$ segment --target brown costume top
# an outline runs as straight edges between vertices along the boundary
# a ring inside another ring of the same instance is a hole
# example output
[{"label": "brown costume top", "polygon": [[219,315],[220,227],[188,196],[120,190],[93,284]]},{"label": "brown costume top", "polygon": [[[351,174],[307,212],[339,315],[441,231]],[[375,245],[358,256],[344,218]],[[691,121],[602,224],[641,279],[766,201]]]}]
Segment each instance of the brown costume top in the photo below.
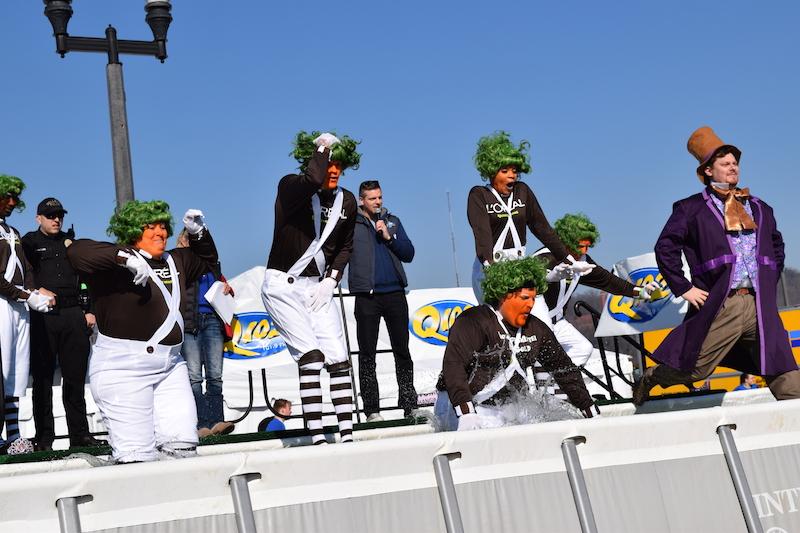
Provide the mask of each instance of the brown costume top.
[{"label": "brown costume top", "polygon": [[[461,406],[461,412],[468,412],[464,405],[486,386],[498,372],[502,372],[510,363],[510,351],[507,336],[500,323],[494,310],[487,304],[469,308],[457,318],[449,333],[449,338],[443,361],[443,366],[437,389],[447,391],[452,404],[457,409]],[[550,328],[536,317],[530,316],[523,328],[517,359],[523,370],[538,361],[545,370],[553,374],[557,383],[568,396],[571,403],[580,409],[586,409],[594,404],[585,387],[580,372],[559,344]],[[516,373],[501,390],[484,403],[495,404],[501,403],[516,391],[527,390],[527,381]],[[510,336],[515,336],[518,329],[505,323]]]},{"label": "brown costume top", "polygon": [[[130,252],[135,248],[81,238],[67,248],[68,259],[81,278],[86,280],[94,303],[97,323],[100,333],[111,338],[148,341],[168,316],[168,306],[156,284],[149,277],[146,286],[134,285],[131,271],[118,262],[118,252]],[[218,261],[217,250],[209,232],[204,230],[200,238],[189,234],[189,248],[181,248],[168,251],[175,263],[180,285],[182,304],[186,294],[187,285],[194,283]],[[146,260],[170,292],[173,281],[165,258],[158,260],[145,256]],[[184,338],[177,322],[173,329],[159,344],[170,346],[180,344]]]},{"label": "brown costume top", "polygon": [[0,245],[0,296],[10,301],[14,301],[23,300],[27,298],[18,286],[21,286],[28,290],[33,290],[34,284],[32,269],[27,259],[22,246],[19,232],[14,228],[5,223],[0,218],[0,225],[6,233],[15,234],[15,245],[16,254],[22,265],[24,273],[21,273],[19,269],[15,268],[14,275],[11,282],[6,281],[4,274],[11,256],[11,250],[4,240]]}]

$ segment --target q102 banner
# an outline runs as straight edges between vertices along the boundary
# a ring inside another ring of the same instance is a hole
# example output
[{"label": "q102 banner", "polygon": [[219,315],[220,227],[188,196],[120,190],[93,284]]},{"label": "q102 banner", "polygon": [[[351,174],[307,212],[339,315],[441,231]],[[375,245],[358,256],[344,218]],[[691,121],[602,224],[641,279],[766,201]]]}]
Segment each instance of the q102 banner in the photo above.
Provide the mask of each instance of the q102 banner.
[{"label": "q102 banner", "polygon": [[[642,286],[652,281],[657,282],[661,287],[648,302],[625,296],[609,295],[605,302],[596,332],[597,337],[639,334],[649,331],[672,328],[681,323],[688,307],[688,302],[673,295],[659,271],[656,263],[655,254],[651,253],[625,259],[615,264],[612,273],[638,286]],[[684,274],[688,277],[688,267],[684,259]]]}]

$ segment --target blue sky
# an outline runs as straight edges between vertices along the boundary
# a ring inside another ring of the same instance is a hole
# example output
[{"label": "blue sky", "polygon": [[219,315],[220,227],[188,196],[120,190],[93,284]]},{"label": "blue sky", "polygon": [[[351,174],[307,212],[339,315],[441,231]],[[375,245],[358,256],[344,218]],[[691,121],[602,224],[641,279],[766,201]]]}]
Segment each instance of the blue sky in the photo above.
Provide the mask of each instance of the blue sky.
[{"label": "blue sky", "polygon": [[[787,245],[787,264],[800,267],[799,210],[796,205],[800,78],[796,58],[798,2],[692,1],[655,2],[427,1],[384,2],[356,0],[338,3],[175,0],[167,61],[163,65],[153,58],[123,57],[137,199],[167,199],[177,221],[190,206],[203,209],[215,236],[228,277],[265,262],[272,236],[274,193],[279,178],[297,167],[289,155],[291,138],[298,129],[332,129],[362,140],[362,166],[347,172],[342,185],[353,190],[363,179],[380,179],[388,208],[400,216],[418,251],[408,271],[412,288],[454,286],[446,192],[451,194],[461,284],[468,284],[474,249],[465,213],[467,192],[480,179],[471,162],[478,137],[502,128],[532,143],[533,174],[525,176],[552,222],[566,212],[583,211],[598,224],[603,237],[591,254],[603,265],[650,250],[675,201],[700,190],[685,143],[692,130],[706,124],[742,150],[742,183],[773,206]],[[115,203],[109,132],[104,55],[75,53],[59,59],[41,1],[3,0],[0,13],[0,171],[25,179],[28,210],[9,219],[20,231],[33,229],[36,202],[50,194],[62,200],[80,237],[102,238]],[[120,38],[150,39],[141,0],[74,0],[70,34],[100,37],[109,22],[117,27]]]}]

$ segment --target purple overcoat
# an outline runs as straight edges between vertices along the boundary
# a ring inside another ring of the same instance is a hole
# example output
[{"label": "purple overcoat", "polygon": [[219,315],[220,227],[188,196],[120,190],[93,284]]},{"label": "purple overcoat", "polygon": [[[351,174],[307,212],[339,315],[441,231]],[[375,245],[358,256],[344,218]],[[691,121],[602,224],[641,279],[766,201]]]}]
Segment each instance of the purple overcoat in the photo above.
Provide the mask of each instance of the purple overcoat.
[{"label": "purple overcoat", "polygon": [[[710,197],[711,191],[707,188],[702,192],[674,203],[672,213],[655,245],[655,254],[660,271],[675,297],[685,293],[692,285],[709,292],[706,303],[698,310],[690,305],[683,322],[670,333],[653,354],[653,359],[685,372],[694,368],[702,345],[713,321],[728,295],[736,254],[732,240],[725,230],[722,216]],[[777,311],[777,285],[784,262],[784,242],[777,228],[772,208],[764,202],[754,197],[750,201],[754,219],[758,226],[756,251],[759,279],[753,280],[756,290],[757,317],[759,336],[757,352],[752,353],[743,345],[736,343],[723,361],[721,365],[756,375],[778,375],[798,368],[793,356],[786,332]],[[682,270],[681,251],[685,254],[691,273],[691,282],[685,278]]]}]

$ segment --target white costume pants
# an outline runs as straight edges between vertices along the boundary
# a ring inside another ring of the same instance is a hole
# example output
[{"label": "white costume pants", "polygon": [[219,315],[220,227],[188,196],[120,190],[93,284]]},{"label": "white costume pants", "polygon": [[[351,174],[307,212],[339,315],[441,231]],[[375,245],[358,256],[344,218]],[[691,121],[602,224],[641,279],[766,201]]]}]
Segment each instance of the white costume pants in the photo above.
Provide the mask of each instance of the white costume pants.
[{"label": "white costume pants", "polygon": [[[477,258],[473,264],[472,279],[472,285],[474,294],[479,305],[485,303],[483,296],[483,292],[481,288],[481,283],[484,279],[483,266]],[[552,329],[552,322],[549,316],[549,311],[543,295],[537,295],[535,299],[534,306],[530,314],[538,318]]]},{"label": "white costume pants", "polygon": [[117,339],[99,335],[93,349],[89,365],[89,381],[92,394],[108,432],[114,459],[120,462],[151,461],[158,458],[158,450],[171,451],[191,449],[198,444],[196,407],[188,376],[187,366],[180,353],[180,346],[149,345],[145,342]]},{"label": "white costume pants", "polygon": [[267,269],[262,289],[262,299],[267,313],[273,318],[276,328],[285,342],[292,357],[297,361],[305,354],[316,349],[324,353],[326,366],[348,360],[339,308],[333,300],[315,313],[308,308],[308,304],[319,284],[318,278],[304,277],[295,277],[274,269]]},{"label": "white costume pants", "polygon": [[29,312],[26,302],[10,302],[4,298],[0,298],[0,354],[2,358],[2,366],[5,396],[12,396],[21,397],[25,396],[29,378],[30,351],[29,346]]},{"label": "white costume pants", "polygon": [[586,364],[590,358],[594,349],[592,343],[585,337],[570,323],[564,319],[560,319],[553,327],[554,334],[559,343],[576,366],[582,366]]},{"label": "white costume pants", "polygon": [[[594,348],[590,341],[583,336],[574,326],[565,319],[561,319],[553,325],[553,329],[556,339],[576,366],[582,366],[586,364],[592,355]],[[553,394],[558,398],[568,402],[566,394],[561,391],[557,386],[551,374],[543,370],[538,362],[534,365],[535,371],[535,378],[538,389],[546,385],[548,393]],[[591,380],[588,376],[582,375],[585,385],[591,383]]]}]

